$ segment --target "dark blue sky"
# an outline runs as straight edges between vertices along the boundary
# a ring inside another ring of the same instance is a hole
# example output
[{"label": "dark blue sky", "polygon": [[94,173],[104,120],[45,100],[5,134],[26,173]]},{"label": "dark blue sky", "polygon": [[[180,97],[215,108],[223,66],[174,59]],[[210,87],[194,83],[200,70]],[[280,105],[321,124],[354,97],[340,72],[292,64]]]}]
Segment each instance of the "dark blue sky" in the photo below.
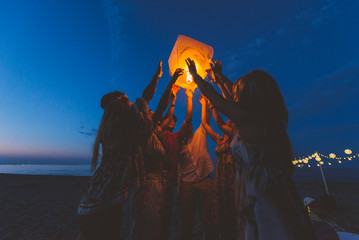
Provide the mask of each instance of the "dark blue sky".
[{"label": "dark blue sky", "polygon": [[[297,156],[312,154],[316,151],[326,154],[333,152],[338,156],[345,155],[343,150],[350,147],[356,155],[359,151],[359,16],[359,1],[322,0],[314,1],[194,1],[116,1],[112,0],[96,1],[78,1],[13,0],[15,1],[0,1],[0,155],[75,157],[90,157],[94,135],[102,115],[102,110],[99,105],[101,96],[109,91],[118,90],[126,92],[132,101],[139,97],[155,71],[158,61],[163,60],[164,73],[150,107],[154,109],[170,77],[167,62],[178,34],[189,36],[212,46],[214,50],[214,58],[223,61],[223,72],[233,81],[253,69],[264,69],[277,80],[290,113],[289,132]],[[179,119],[178,128],[184,119],[186,103],[183,89],[177,100],[175,112]],[[200,124],[199,90],[196,90],[194,98],[194,128]],[[209,145],[212,152],[215,145],[210,139]]]}]

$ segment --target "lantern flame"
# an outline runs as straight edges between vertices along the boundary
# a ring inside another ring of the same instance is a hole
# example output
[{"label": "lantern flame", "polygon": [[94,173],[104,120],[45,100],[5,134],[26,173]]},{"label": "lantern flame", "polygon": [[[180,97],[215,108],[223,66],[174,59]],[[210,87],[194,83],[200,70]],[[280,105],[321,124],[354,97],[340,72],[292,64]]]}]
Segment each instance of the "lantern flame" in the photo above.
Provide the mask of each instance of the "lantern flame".
[{"label": "lantern flame", "polygon": [[186,81],[187,84],[191,84],[193,81],[192,76],[189,72],[188,67],[186,67],[184,71],[185,71],[187,76]]}]

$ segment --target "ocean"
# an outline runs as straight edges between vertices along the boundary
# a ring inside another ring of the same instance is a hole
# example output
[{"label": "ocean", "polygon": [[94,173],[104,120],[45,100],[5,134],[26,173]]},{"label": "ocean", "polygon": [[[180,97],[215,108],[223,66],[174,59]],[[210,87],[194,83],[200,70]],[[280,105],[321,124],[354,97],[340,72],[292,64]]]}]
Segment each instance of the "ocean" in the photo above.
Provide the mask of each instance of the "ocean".
[{"label": "ocean", "polygon": [[70,164],[72,165],[58,164],[53,164],[49,165],[45,164],[0,164],[0,173],[11,174],[15,174],[38,175],[61,175],[84,176],[91,176],[90,168],[89,164],[78,165]]},{"label": "ocean", "polygon": [[[0,164],[0,173],[9,174],[19,174],[42,175],[61,175],[84,176],[91,176],[90,168],[90,164]],[[323,171],[326,182],[359,183],[359,169],[325,169],[324,167]],[[292,177],[294,181],[299,182],[322,182],[323,180],[321,173],[319,168],[303,169],[297,168],[295,172]]]}]

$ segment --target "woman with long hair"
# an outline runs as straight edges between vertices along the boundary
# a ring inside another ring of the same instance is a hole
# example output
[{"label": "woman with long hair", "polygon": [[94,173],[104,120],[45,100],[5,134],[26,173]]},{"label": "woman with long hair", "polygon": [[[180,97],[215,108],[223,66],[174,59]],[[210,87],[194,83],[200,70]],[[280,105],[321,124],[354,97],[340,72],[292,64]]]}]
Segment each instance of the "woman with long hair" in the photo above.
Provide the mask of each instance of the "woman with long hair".
[{"label": "woman with long hair", "polygon": [[276,81],[266,72],[259,70],[254,70],[239,78],[233,85],[233,100],[226,99],[217,92],[210,83],[203,80],[197,73],[194,61],[187,59],[189,70],[202,93],[206,96],[216,109],[233,121],[237,128],[237,132],[231,143],[232,154],[235,160],[236,168],[235,192],[236,206],[239,226],[245,225],[244,229],[240,228],[236,239],[315,239],[313,228],[306,210],[301,200],[291,177],[294,171],[294,167],[292,163],[292,150],[290,140],[287,133],[288,113],[282,96]]},{"label": "woman with long hair", "polygon": [[[132,188],[141,186],[144,175],[144,170],[141,145],[146,141],[152,133],[153,125],[152,119],[149,113],[148,104],[152,98],[156,88],[158,80],[162,75],[162,62],[160,62],[156,72],[151,81],[142,93],[142,97],[137,99],[135,103],[131,103],[125,93],[117,91],[109,93],[103,96],[101,100],[101,106],[104,110],[101,122],[99,126],[94,145],[91,165],[91,169],[94,173],[89,182],[88,187],[81,199],[78,211],[80,230],[80,234],[79,239],[120,239],[122,219],[122,207]],[[102,151],[101,162],[97,168],[100,152],[100,148]]]}]

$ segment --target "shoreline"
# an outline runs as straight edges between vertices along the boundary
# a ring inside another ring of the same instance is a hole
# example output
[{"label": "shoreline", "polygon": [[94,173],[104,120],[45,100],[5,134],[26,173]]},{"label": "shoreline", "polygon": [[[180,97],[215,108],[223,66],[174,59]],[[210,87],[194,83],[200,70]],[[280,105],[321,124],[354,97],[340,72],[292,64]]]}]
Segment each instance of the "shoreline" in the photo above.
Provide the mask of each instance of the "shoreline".
[{"label": "shoreline", "polygon": [[[82,193],[86,188],[90,176],[36,175],[6,174],[0,174],[0,203],[2,207],[0,218],[0,235],[5,239],[76,239],[79,229],[77,222],[77,209]],[[344,231],[359,234],[359,183],[339,183],[329,182],[328,186],[330,194],[335,197],[338,208],[332,211],[326,211],[322,209],[315,210],[315,214],[321,219],[329,223],[338,231]],[[325,192],[323,182],[295,182],[299,193],[303,197],[307,196],[319,200],[320,196]]]}]

